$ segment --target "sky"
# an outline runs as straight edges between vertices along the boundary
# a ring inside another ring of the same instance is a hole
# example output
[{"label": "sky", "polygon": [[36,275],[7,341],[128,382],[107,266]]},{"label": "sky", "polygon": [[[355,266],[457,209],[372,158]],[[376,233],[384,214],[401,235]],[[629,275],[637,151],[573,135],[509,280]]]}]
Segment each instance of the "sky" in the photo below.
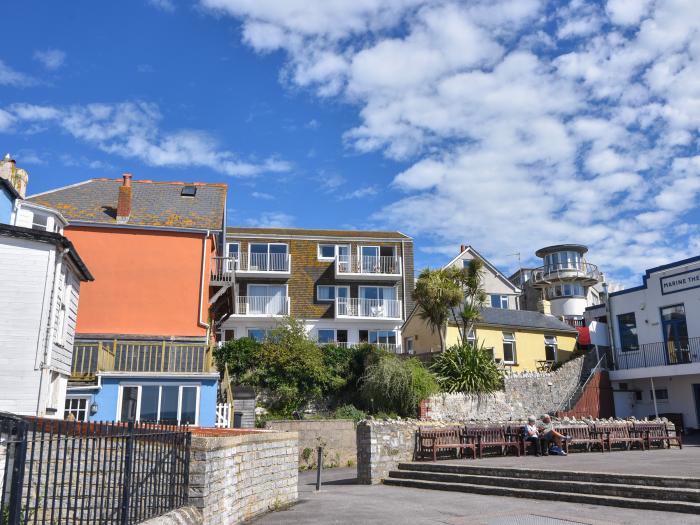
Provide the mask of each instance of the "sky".
[{"label": "sky", "polygon": [[644,269],[700,254],[700,4],[695,0],[470,0],[155,0],[46,2],[27,0],[4,5],[0,68],[0,148],[30,173],[29,194],[97,177],[117,178],[125,171],[137,179],[224,182],[229,184],[229,225],[399,230],[415,238],[416,268],[441,266],[457,254],[460,244],[470,244],[505,272],[537,264],[535,250],[554,243],[588,244],[588,258],[613,280],[629,286],[639,283]]}]

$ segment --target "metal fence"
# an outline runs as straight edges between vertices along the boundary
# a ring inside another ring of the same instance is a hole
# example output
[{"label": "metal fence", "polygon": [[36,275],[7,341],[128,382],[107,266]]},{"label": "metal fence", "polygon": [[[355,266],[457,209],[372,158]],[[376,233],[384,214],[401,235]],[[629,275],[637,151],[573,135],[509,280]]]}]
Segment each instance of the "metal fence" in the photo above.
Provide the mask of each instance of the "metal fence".
[{"label": "metal fence", "polygon": [[49,524],[135,524],[187,504],[191,434],[187,428],[145,424],[89,423],[18,417],[0,412],[0,458],[4,458],[4,467],[1,473],[0,525]]},{"label": "metal fence", "polygon": [[638,350],[619,351],[616,357],[616,368],[621,369],[642,368],[660,366],[694,363],[700,362],[700,337],[684,339],[678,343],[672,341],[643,344]]}]

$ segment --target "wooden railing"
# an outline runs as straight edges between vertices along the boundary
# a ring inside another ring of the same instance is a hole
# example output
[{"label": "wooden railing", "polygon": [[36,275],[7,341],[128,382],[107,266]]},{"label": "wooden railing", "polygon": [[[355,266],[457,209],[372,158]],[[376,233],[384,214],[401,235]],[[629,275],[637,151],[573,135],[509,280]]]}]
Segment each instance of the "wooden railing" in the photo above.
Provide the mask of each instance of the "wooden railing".
[{"label": "wooden railing", "polygon": [[205,343],[196,343],[161,341],[114,341],[85,342],[77,341],[74,346],[72,366],[72,379],[93,379],[97,372],[136,372],[159,373],[206,373],[214,370],[211,349]]}]

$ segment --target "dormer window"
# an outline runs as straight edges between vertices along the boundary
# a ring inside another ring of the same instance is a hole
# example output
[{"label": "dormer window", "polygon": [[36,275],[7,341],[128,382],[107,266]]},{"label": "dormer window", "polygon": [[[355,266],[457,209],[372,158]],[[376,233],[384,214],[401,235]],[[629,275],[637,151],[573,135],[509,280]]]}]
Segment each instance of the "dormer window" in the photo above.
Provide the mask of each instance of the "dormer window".
[{"label": "dormer window", "polygon": [[192,185],[188,185],[183,187],[181,191],[181,196],[186,197],[192,197],[196,196],[197,188],[196,186]]},{"label": "dormer window", "polygon": [[32,229],[40,230],[44,231],[48,231],[48,215],[40,213],[34,212],[32,220]]}]

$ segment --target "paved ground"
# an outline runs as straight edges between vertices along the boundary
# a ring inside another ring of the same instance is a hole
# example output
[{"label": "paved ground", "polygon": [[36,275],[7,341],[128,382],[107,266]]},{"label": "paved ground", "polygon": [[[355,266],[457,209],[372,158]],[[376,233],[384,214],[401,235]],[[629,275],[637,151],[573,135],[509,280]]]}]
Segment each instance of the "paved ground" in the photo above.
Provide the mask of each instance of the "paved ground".
[{"label": "paved ground", "polygon": [[[355,485],[355,469],[342,468],[325,471],[325,484],[320,492],[315,492],[315,472],[300,473],[299,484],[299,503],[290,509],[269,514],[255,521],[256,525],[289,524],[347,524],[351,525],[370,524],[512,525],[570,525],[577,524],[600,525],[644,524],[681,525],[700,524],[700,516],[652,511],[627,509],[560,502],[546,502],[534,500],[426,490],[378,485],[379,486]],[[564,460],[568,458],[550,458]]]}]

